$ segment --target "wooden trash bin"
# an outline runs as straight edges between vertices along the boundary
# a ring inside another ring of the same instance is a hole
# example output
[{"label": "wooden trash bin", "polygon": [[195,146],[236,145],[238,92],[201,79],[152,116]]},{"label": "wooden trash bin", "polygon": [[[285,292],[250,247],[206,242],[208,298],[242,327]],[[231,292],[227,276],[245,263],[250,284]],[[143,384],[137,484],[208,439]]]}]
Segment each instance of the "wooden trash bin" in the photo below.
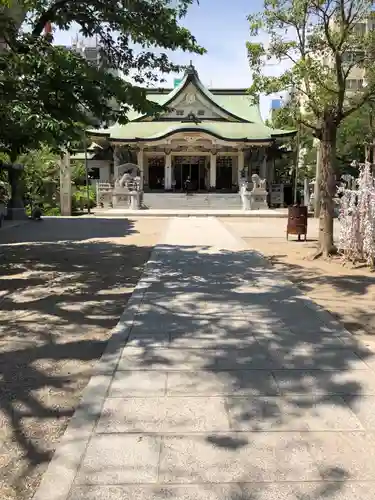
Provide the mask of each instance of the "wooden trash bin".
[{"label": "wooden trash bin", "polygon": [[302,235],[304,235],[304,241],[306,241],[307,235],[307,230],[308,210],[307,206],[296,205],[288,207],[288,218],[286,236],[288,241],[289,234],[296,235],[298,236],[298,241],[300,241]]}]

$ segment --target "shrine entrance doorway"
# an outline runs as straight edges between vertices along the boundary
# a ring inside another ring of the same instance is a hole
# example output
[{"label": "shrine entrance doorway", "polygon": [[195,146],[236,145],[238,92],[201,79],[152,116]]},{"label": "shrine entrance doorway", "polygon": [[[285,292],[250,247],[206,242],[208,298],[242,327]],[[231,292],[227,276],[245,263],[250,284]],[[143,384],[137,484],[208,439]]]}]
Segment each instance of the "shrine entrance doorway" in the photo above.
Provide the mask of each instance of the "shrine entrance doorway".
[{"label": "shrine entrance doorway", "polygon": [[174,190],[181,191],[185,190],[185,183],[188,178],[190,179],[190,191],[205,191],[208,189],[208,185],[206,161],[206,156],[174,156],[172,184],[174,184]]}]

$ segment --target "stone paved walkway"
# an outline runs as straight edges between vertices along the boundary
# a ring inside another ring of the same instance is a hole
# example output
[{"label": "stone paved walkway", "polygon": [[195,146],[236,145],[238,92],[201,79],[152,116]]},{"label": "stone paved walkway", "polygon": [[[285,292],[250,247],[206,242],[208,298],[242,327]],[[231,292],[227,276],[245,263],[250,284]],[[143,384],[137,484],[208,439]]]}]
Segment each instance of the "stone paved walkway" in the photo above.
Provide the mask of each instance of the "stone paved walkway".
[{"label": "stone paved walkway", "polygon": [[375,356],[359,344],[326,313],[315,306],[255,253],[250,251],[215,218],[177,218],[171,220],[162,241],[156,248],[145,275],[129,303],[79,407],[43,480],[34,500],[375,500]]}]

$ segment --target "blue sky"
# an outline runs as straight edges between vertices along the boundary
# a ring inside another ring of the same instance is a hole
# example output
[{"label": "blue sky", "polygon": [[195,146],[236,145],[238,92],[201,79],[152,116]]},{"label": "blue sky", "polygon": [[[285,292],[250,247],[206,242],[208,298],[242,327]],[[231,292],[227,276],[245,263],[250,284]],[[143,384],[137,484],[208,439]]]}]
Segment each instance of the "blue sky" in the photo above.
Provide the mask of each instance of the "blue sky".
[{"label": "blue sky", "polygon": [[[208,86],[219,87],[249,87],[251,83],[251,74],[248,65],[245,44],[249,38],[248,29],[247,15],[262,9],[262,0],[206,0],[200,0],[199,5],[193,5],[184,21],[184,25],[189,28],[200,44],[206,48],[207,52],[204,56],[199,56],[177,52],[171,55],[175,62],[183,64],[187,63],[191,60],[198,71],[201,81]],[[55,43],[69,45],[75,33],[73,29],[72,31],[63,33],[55,33]],[[261,102],[261,110],[264,117],[268,116],[271,97],[262,97]],[[166,85],[172,85],[175,75],[166,75]],[[267,69],[269,74],[277,74],[279,67],[271,67]]]}]

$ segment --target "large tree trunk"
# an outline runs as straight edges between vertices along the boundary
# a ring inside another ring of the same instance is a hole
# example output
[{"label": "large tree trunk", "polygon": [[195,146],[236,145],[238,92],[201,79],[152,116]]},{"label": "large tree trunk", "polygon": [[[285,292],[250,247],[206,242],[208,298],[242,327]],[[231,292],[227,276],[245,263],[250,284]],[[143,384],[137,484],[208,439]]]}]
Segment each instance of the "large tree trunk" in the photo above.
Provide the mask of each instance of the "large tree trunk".
[{"label": "large tree trunk", "polygon": [[336,190],[336,182],[334,170],[334,162],[336,154],[337,124],[332,120],[327,117],[322,127],[321,151],[320,201],[319,234],[319,252],[326,258],[335,251],[333,235],[334,207],[334,198]]},{"label": "large tree trunk", "polygon": [[11,191],[11,196],[8,205],[7,218],[11,220],[21,220],[26,218],[26,215],[23,200],[22,168],[18,164],[16,167],[15,162],[17,158],[17,154],[11,154],[10,157],[11,161],[11,165],[8,170],[8,181],[10,185]]},{"label": "large tree trunk", "polygon": [[[14,24],[14,30],[17,31],[19,30],[26,16],[26,11],[21,4],[23,3],[18,0],[11,0],[8,6],[0,6],[0,14],[7,17],[9,19],[11,19]],[[0,52],[6,49],[7,45],[3,37],[0,34]]]}]

